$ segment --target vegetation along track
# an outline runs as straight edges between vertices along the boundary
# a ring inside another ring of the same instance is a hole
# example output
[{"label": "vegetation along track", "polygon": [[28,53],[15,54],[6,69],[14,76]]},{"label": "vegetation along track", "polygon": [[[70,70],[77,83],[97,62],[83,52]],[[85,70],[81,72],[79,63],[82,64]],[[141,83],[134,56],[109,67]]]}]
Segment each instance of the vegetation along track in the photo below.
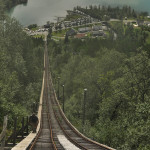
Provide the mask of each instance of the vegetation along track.
[{"label": "vegetation along track", "polygon": [[30,150],[35,149],[35,150],[39,150],[43,149],[45,150],[49,149],[64,150],[63,146],[59,143],[58,135],[62,135],[66,137],[70,142],[80,149],[89,150],[112,150],[112,148],[106,146],[93,141],[87,138],[74,128],[65,116],[61,108],[57,99],[55,91],[53,87],[51,76],[49,73],[48,69],[49,65],[47,49],[47,45],[46,44],[45,59],[45,72],[44,91],[43,99],[42,116],[40,132],[38,133],[36,138],[32,144]]}]

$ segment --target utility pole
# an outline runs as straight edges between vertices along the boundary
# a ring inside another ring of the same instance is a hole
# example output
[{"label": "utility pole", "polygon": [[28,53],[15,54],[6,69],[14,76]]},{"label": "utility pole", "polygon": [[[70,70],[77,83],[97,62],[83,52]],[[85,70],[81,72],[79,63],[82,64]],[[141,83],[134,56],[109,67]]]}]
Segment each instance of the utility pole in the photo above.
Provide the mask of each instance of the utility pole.
[{"label": "utility pole", "polygon": [[63,89],[63,113],[65,111],[64,106],[64,100],[65,102],[64,98],[65,100],[64,95],[64,85],[62,85]]},{"label": "utility pole", "polygon": [[17,117],[15,117],[14,120],[14,130],[13,141],[13,145],[17,144],[16,143],[16,134],[17,122]]},{"label": "utility pole", "polygon": [[60,77],[58,77],[58,101],[59,99],[59,83]]},{"label": "utility pole", "polygon": [[87,89],[84,89],[84,94],[83,107],[83,112],[82,125],[82,131],[84,134],[85,121],[85,114],[86,100],[86,95]]}]

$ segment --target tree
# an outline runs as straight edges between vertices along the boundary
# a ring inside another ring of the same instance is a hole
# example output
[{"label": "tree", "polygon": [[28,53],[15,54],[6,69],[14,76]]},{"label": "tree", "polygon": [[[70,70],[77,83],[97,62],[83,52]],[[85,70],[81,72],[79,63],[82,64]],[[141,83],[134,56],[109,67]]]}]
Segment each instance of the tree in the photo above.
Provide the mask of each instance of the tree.
[{"label": "tree", "polygon": [[38,100],[40,91],[43,67],[43,53],[43,49],[41,45],[43,40],[33,39],[27,36],[22,30],[22,26],[17,21],[6,16],[4,21],[3,18],[0,18],[0,69],[1,67],[0,76],[0,122],[2,122],[3,116],[8,115],[11,122],[14,116],[27,116],[31,110],[31,106],[33,102]]},{"label": "tree", "polygon": [[50,27],[48,31],[48,38],[50,38],[51,40],[52,32],[52,28]]},{"label": "tree", "polygon": [[69,41],[68,35],[66,33],[64,42],[66,45]]},{"label": "tree", "polygon": [[[121,70],[122,72],[122,77],[118,78],[111,83],[113,89],[110,96],[108,93],[106,97],[99,106],[99,117],[96,127],[99,132],[96,133],[104,133],[96,137],[101,141],[118,149],[122,149],[126,148],[130,150],[131,149],[140,149],[141,145],[146,144],[145,148],[147,149],[150,145],[148,143],[150,136],[141,129],[149,130],[148,121],[149,123],[149,111],[150,103],[148,99],[150,92],[149,94],[148,86],[150,81],[149,70],[149,65],[150,61],[147,54],[144,52],[142,52],[131,58],[126,60],[125,65]],[[108,128],[106,133],[105,128]],[[109,134],[109,138],[107,138],[108,136]]]}]

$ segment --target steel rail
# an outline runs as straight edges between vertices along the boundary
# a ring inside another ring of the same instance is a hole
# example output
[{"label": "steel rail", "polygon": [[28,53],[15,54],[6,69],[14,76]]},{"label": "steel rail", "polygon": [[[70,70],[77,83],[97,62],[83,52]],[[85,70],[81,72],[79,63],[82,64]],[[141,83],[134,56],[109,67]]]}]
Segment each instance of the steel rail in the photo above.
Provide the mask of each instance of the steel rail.
[{"label": "steel rail", "polygon": [[[49,121],[49,128],[50,128],[51,141],[52,141],[53,147],[56,150],[58,149],[56,148],[56,144],[55,145],[54,138],[53,138],[54,136],[53,136],[52,125],[51,125],[51,116],[50,115],[49,107],[46,107],[47,108],[47,116],[48,116],[48,121]],[[47,106],[50,106],[48,105],[48,93],[47,93],[46,104],[47,104]],[[47,71],[47,77],[48,77],[48,71]],[[46,82],[46,85],[48,85],[48,83]],[[48,62],[47,62],[48,63]],[[48,91],[47,91],[48,92]]]},{"label": "steel rail", "polygon": [[[58,123],[64,134],[68,137],[69,141],[75,144],[76,147],[77,145],[77,147],[82,149],[89,150],[87,148],[78,143],[69,136],[69,135],[65,130],[59,120],[58,116],[55,111],[54,109],[53,109],[55,117]],[[61,108],[59,104],[59,103],[56,102],[54,97],[53,99],[52,97],[52,102],[54,106],[54,103],[56,103],[55,107],[57,105],[59,109],[60,115],[61,113]],[[62,114],[61,116],[63,117]],[[63,119],[65,119],[64,117]],[[48,75],[48,77],[49,77],[49,76]],[[50,87],[50,84],[49,85]],[[54,96],[54,93],[53,94]],[[69,125],[69,127],[70,127],[70,126]]]},{"label": "steel rail", "polygon": [[[77,130],[69,121],[64,114],[64,112],[63,112],[59,103],[57,99],[57,97],[54,89],[53,86],[51,75],[50,73],[50,75],[49,78],[50,76],[49,82],[50,80],[49,84],[51,87],[52,92],[54,97],[53,100],[54,103],[55,101],[55,105],[56,103],[59,109],[59,112],[61,116],[69,127],[73,130],[71,131],[74,131],[75,135],[76,133],[80,138],[84,138],[82,139],[86,141],[90,144],[94,144],[94,145],[99,147],[100,148],[107,150],[114,150],[114,149],[105,145],[101,144],[86,137]],[[68,132],[67,134],[64,128],[63,128],[59,120],[57,114],[56,116],[56,112],[54,111],[55,113],[54,113],[59,124],[64,133],[69,139],[69,140],[73,142],[77,147],[82,148],[86,150],[88,150],[88,148],[87,148],[84,146],[83,146],[74,140],[73,140],[71,136],[68,135]]]},{"label": "steel rail", "polygon": [[71,136],[69,136],[69,135],[62,126],[56,113],[54,112],[56,118],[58,122],[58,123],[66,136],[68,137],[69,141],[75,144],[75,146],[76,146],[82,149],[89,150],[87,148],[81,145],[71,138]]},{"label": "steel rail", "polygon": [[[44,92],[43,99],[45,95],[46,105],[47,103],[46,108],[46,112],[48,120],[49,127],[50,133],[50,137],[51,137],[50,141],[52,142],[52,147],[53,145],[54,150],[57,150],[55,142],[54,142],[52,129],[50,115],[48,107],[48,95],[47,91],[48,93],[47,87],[48,71],[47,67],[48,67],[47,63],[48,57],[47,59],[46,50],[44,54],[45,55],[44,58],[45,58],[44,65],[44,70],[45,74],[44,79]],[[29,150],[33,150],[37,142],[37,141],[39,138],[41,134],[42,130],[42,123],[41,123],[39,132],[38,132],[36,137],[30,147]],[[43,118],[41,116],[41,122],[43,122]],[[41,111],[43,112],[43,107]],[[42,113],[41,114],[42,116]]]},{"label": "steel rail", "polygon": [[[29,149],[29,150],[33,150],[33,148],[34,148],[37,141],[41,133],[42,124],[41,123],[40,129],[35,138]],[[42,117],[41,120],[42,122]]]}]

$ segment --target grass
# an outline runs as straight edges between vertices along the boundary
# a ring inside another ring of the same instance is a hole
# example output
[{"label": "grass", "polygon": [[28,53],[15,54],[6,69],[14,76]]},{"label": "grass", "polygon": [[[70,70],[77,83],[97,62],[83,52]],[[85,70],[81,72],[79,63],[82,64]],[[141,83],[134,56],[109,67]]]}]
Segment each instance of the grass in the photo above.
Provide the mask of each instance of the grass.
[{"label": "grass", "polygon": [[67,15],[64,21],[72,21],[82,17],[81,15],[76,14],[74,15]]},{"label": "grass", "polygon": [[42,36],[43,40],[45,36],[43,35],[35,35],[32,37],[37,38],[41,38]]},{"label": "grass", "polygon": [[91,35],[91,32],[88,32],[87,34],[87,38],[88,36],[90,39]]},{"label": "grass", "polygon": [[53,37],[52,35],[52,39],[57,41],[62,40],[64,40],[59,38],[60,37]]},{"label": "grass", "polygon": [[31,31],[35,31],[39,29],[39,27],[35,27],[37,28],[32,28]]},{"label": "grass", "polygon": [[109,31],[105,31],[105,34],[109,37],[110,34]]},{"label": "grass", "polygon": [[114,22],[109,22],[109,24],[113,27],[117,25],[119,23],[121,23],[121,20],[120,22],[118,21],[112,21]]},{"label": "grass", "polygon": [[79,30],[77,29],[87,27],[92,27],[93,25],[94,24],[90,24],[88,25],[84,26],[86,25],[84,25],[76,27],[72,27],[76,30]]},{"label": "grass", "polygon": [[94,23],[96,24],[92,24],[95,25],[102,25],[102,23]]},{"label": "grass", "polygon": [[150,18],[145,17],[144,20],[145,21],[150,21]]},{"label": "grass", "polygon": [[55,32],[57,31],[54,31],[52,34],[52,36],[63,37],[64,37],[64,36],[69,29],[65,29],[63,30]]},{"label": "grass", "polygon": [[141,30],[141,27],[134,27],[135,32],[137,30]]}]

